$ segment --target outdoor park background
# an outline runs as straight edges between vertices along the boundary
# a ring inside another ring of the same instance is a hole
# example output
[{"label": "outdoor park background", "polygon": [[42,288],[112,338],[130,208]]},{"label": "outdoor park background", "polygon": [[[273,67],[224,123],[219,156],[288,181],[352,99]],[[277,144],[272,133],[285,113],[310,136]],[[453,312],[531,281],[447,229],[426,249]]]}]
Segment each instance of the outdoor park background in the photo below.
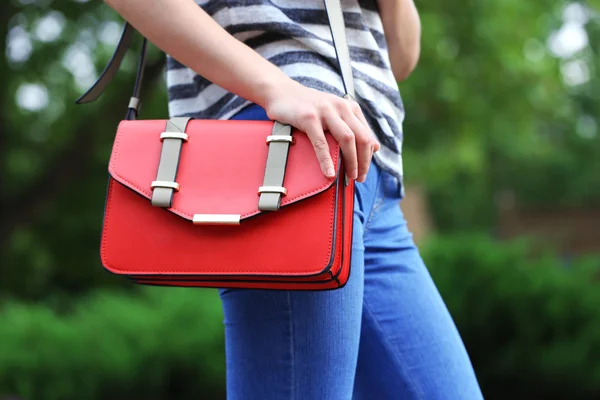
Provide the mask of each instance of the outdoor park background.
[{"label": "outdoor park background", "polygon": [[[593,3],[546,0],[417,0],[423,23],[422,57],[415,73],[399,86],[406,105],[405,167],[407,178],[406,214],[431,271],[463,335],[487,399],[600,399],[600,135],[598,131],[600,102],[600,16]],[[0,2],[0,42],[5,44],[0,70],[0,364],[0,399],[224,399],[224,362],[221,308],[214,290],[142,289],[101,269],[98,250],[109,157],[116,126],[124,114],[133,81],[135,54],[131,52],[123,69],[98,103],[75,107],[74,101],[99,73],[113,51],[123,21],[103,3],[84,0],[7,0]],[[151,48],[141,118],[166,118],[163,55]]]}]

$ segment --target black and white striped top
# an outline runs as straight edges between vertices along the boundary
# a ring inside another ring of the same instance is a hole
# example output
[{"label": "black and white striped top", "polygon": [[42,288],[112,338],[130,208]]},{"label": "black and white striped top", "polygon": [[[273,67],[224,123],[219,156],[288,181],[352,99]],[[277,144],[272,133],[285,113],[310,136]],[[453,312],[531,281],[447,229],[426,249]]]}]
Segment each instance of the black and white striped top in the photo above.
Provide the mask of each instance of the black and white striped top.
[{"label": "black and white striped top", "polygon": [[[200,6],[231,34],[248,45],[280,68],[289,76],[307,86],[343,96],[343,87],[327,21],[327,17],[322,0],[195,0]],[[377,0],[341,0],[343,9],[355,83],[356,97],[368,121],[381,143],[381,150],[374,156],[379,166],[402,178],[402,165],[401,152],[404,109],[395,79],[391,70],[383,28],[377,7]],[[228,92],[198,75],[172,58],[168,56],[167,77],[169,100],[169,112],[171,116],[189,116],[208,119],[228,119],[250,103],[246,100]]]}]

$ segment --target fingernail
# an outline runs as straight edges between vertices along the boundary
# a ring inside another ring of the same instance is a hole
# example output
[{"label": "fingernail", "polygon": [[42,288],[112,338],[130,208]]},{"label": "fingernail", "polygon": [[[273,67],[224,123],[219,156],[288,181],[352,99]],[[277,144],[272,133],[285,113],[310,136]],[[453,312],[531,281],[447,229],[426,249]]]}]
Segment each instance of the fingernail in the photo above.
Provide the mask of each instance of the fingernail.
[{"label": "fingernail", "polygon": [[359,182],[363,183],[366,179],[366,175],[364,174],[362,175],[360,175],[360,177],[358,179]]},{"label": "fingernail", "polygon": [[333,177],[335,176],[335,172],[333,168],[328,168],[326,172],[326,176],[329,177]]},{"label": "fingernail", "polygon": [[356,170],[353,170],[350,176],[351,179],[357,179],[358,175],[358,169],[354,169]]}]

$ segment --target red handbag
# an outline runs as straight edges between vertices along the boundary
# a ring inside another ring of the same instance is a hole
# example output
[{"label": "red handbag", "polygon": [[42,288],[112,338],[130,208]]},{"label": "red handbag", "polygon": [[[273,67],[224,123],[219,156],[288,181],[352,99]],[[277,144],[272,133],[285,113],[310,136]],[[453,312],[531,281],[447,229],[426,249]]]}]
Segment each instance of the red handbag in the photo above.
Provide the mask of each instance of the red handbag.
[{"label": "red handbag", "polygon": [[[125,276],[140,284],[153,285],[300,290],[322,290],[343,287],[348,280],[350,272],[355,182],[346,178],[339,144],[330,134],[326,135],[337,172],[335,178],[326,178],[322,173],[311,143],[306,134],[290,126],[273,121],[203,120],[188,118],[172,118],[168,120],[136,120],[147,42],[144,38],[136,82],[126,119],[119,124],[109,163],[109,180],[101,239],[101,262],[108,271]],[[352,71],[345,35],[343,16],[339,0],[324,0],[347,97],[353,95]],[[117,71],[135,31],[128,23],[124,30],[113,57],[98,80],[76,103],[86,103],[96,99]]]}]

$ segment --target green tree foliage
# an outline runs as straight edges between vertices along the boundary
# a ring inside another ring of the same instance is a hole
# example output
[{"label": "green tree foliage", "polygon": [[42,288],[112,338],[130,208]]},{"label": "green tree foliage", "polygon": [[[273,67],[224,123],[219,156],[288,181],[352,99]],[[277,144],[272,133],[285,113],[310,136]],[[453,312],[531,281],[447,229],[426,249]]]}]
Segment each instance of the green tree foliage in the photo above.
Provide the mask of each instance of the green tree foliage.
[{"label": "green tree foliage", "polygon": [[[107,178],[107,165],[117,124],[124,116],[132,85],[136,62],[136,52],[130,52],[119,74],[109,89],[95,104],[75,106],[74,102],[100,72],[112,53],[123,22],[103,2],[67,1],[60,2],[40,1],[17,7],[15,0],[0,4],[0,37],[6,41],[6,62],[0,63],[0,70],[5,89],[0,95],[0,172],[2,188],[0,195],[0,244],[3,274],[0,280],[0,293],[16,295],[27,298],[40,298],[52,292],[80,293],[95,285],[119,285],[122,281],[103,271],[99,262],[99,242]],[[164,56],[153,48],[146,75],[144,118],[163,118],[167,115],[163,76]]]},{"label": "green tree foliage", "polygon": [[423,21],[423,50],[419,66],[407,82],[399,84],[407,109],[405,151],[407,180],[423,183],[432,195],[432,207],[441,230],[491,227],[494,221],[497,196],[506,191],[512,192],[519,202],[537,206],[580,205],[598,205],[600,201],[600,137],[597,133],[599,80],[595,70],[598,63],[599,16],[581,3],[545,0],[530,2],[514,0],[492,1],[451,1],[417,2]]}]

